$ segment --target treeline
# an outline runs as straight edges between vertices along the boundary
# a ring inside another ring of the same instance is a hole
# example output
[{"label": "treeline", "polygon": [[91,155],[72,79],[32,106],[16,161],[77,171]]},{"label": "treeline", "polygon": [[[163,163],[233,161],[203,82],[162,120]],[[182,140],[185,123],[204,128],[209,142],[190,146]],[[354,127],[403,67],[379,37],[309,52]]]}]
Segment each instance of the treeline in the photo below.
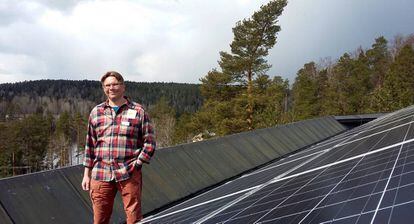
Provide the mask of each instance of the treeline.
[{"label": "treeline", "polygon": [[[80,81],[60,80],[38,80],[36,81],[29,81],[7,84],[0,84],[0,121],[5,119],[6,116],[18,116],[27,114],[40,113],[46,114],[51,113],[57,115],[64,112],[75,113],[79,113],[86,116],[94,106],[105,99],[100,82],[84,80]],[[177,115],[184,113],[194,113],[202,104],[202,99],[199,89],[199,85],[195,84],[165,83],[152,83],[126,82],[127,88],[127,95],[136,102],[139,102],[148,108],[155,104],[159,99],[163,97],[167,100],[169,105],[176,111]]]},{"label": "treeline", "polygon": [[[235,58],[237,54],[236,46],[247,42],[238,43],[243,39],[235,35],[235,39],[231,45],[234,51],[230,62],[227,58],[229,53],[221,52],[220,68],[212,70],[202,79],[200,88],[205,101],[202,107],[192,116],[184,117],[178,122],[175,134],[180,141],[188,141],[196,134],[202,133],[204,139],[214,136],[221,136],[257,128],[262,128],[315,117],[330,115],[347,115],[393,111],[414,104],[414,34],[406,36],[397,36],[390,43],[383,37],[378,37],[369,49],[359,48],[351,53],[344,53],[337,61],[325,60],[318,64],[314,62],[307,63],[299,70],[291,89],[288,81],[278,76],[270,77],[258,69],[268,66],[259,63],[250,70],[256,71],[251,82],[242,75],[247,73],[241,64]],[[253,113],[249,114],[251,109]]]},{"label": "treeline", "polygon": [[407,36],[398,36],[390,43],[383,37],[378,37],[369,49],[364,49],[360,48],[352,53],[345,53],[335,62],[329,61],[319,64],[312,62],[306,64],[298,72],[292,90],[292,94],[293,102],[291,110],[292,115],[295,120],[305,119],[317,116],[330,115],[344,115],[394,111],[401,108],[406,107],[414,103],[414,34]]}]

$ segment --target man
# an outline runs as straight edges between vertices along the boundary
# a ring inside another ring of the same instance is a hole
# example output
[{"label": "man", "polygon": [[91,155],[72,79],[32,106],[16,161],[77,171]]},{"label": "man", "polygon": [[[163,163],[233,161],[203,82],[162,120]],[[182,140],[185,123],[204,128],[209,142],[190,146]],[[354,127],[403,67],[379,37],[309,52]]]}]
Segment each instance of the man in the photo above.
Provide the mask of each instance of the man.
[{"label": "man", "polygon": [[149,117],[141,105],[131,101],[124,96],[125,90],[124,79],[118,72],[110,71],[103,75],[101,79],[101,83],[107,100],[93,108],[90,114],[88,124],[88,131],[85,149],[85,156],[83,164],[85,168],[82,183],[83,190],[88,191],[93,205],[94,223],[109,223],[112,212],[114,200],[117,191],[120,191],[122,198],[126,215],[127,223],[135,223],[142,219],[141,206],[142,175],[141,170],[143,163],[148,163],[154,153],[156,145],[155,140],[154,131],[151,125]]}]

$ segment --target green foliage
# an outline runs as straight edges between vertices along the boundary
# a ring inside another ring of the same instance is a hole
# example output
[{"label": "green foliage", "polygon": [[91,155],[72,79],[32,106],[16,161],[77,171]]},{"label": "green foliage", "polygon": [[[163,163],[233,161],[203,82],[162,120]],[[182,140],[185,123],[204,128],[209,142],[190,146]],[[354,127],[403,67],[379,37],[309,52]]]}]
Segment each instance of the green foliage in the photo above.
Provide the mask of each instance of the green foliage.
[{"label": "green foliage", "polygon": [[278,19],[287,3],[286,0],[272,1],[265,5],[261,6],[260,10],[254,13],[251,18],[237,22],[233,29],[234,39],[230,45],[231,49],[231,53],[225,52],[220,52],[220,59],[219,64],[224,74],[228,75],[231,80],[229,83],[233,83],[241,85],[245,92],[246,104],[246,119],[249,130],[253,129],[254,125],[253,117],[254,111],[253,81],[257,75],[263,75],[270,67],[265,58],[268,54],[269,49],[273,47],[276,42],[276,33],[280,31],[280,26],[276,25]]},{"label": "green foliage", "polygon": [[384,84],[382,88],[378,89],[375,93],[377,110],[386,111],[393,111],[401,108],[406,107],[414,103],[414,78],[413,74],[414,70],[414,51],[412,46],[406,45],[401,49],[399,53],[396,57],[394,62],[391,64],[390,69],[385,76]]},{"label": "green foliage", "polygon": [[[293,101],[292,109],[295,120],[305,119],[317,116],[328,115],[345,115],[393,111],[407,106],[413,104],[414,100],[414,80],[413,76],[414,68],[414,56],[413,52],[414,36],[410,35],[407,40],[400,36],[397,43],[392,50],[387,45],[388,41],[383,37],[377,38],[371,48],[367,50],[358,49],[356,53],[352,54],[346,53],[341,56],[336,63],[332,64],[328,67],[318,69],[313,62],[306,64],[299,72],[292,89]],[[392,58],[390,52],[394,52]]]},{"label": "green foliage", "polygon": [[235,97],[240,93],[242,89],[240,85],[233,85],[234,81],[230,75],[226,73],[220,72],[214,69],[214,70],[210,71],[206,76],[200,79],[201,83],[200,89],[201,93],[205,100],[209,100],[224,101]]},{"label": "green foliage", "polygon": [[[78,112],[86,116],[95,105],[105,100],[100,82],[84,80],[80,81],[60,80],[39,80],[37,81],[30,81],[8,84],[0,84],[0,121],[4,119],[5,115],[16,116],[23,114],[30,114],[41,111],[45,114],[50,113],[57,115],[66,112],[73,114]],[[161,97],[165,97],[170,103],[178,115],[185,113],[194,113],[201,105],[203,100],[200,93],[199,85],[195,84],[165,83],[150,83],[126,82],[126,94],[133,100],[147,107],[154,105]]]},{"label": "green foliage", "polygon": [[185,119],[186,124],[178,123],[190,131],[181,132],[180,136],[184,137],[189,133],[198,134],[208,133],[207,137],[225,135],[250,130],[256,127],[264,127],[278,123],[281,117],[286,96],[288,84],[279,77],[272,80],[265,74],[270,67],[265,58],[276,42],[276,33],[280,30],[277,21],[287,3],[285,0],[276,0],[264,5],[249,18],[238,22],[233,29],[234,39],[230,45],[231,52],[220,52],[220,71],[214,69],[201,79],[202,84],[200,89],[205,101],[200,110],[189,119]]},{"label": "green foliage", "polygon": [[157,143],[158,148],[169,146],[171,146],[173,141],[173,134],[174,128],[176,121],[175,114],[175,110],[171,107],[169,105],[165,97],[161,97],[160,99],[154,106],[150,107],[149,113],[154,127],[156,131]]},{"label": "green foliage", "polygon": [[66,111],[61,114],[60,114],[58,119],[56,123],[56,131],[58,135],[63,135],[64,137],[68,139],[72,139],[73,135],[74,127],[74,123],[71,116],[68,112],[67,113]]},{"label": "green foliage", "polygon": [[[187,124],[186,126],[187,132],[195,134],[202,133],[211,133],[205,137],[221,136],[249,130],[249,125],[246,114],[248,98],[242,86],[235,84],[230,84],[214,83],[219,86],[211,85],[212,75],[216,76],[225,76],[225,73],[214,72],[207,75],[203,80],[202,89],[202,93],[206,93],[205,101],[201,109],[190,118],[186,120]],[[289,85],[287,80],[283,80],[280,76],[275,76],[272,80],[266,75],[258,75],[252,82],[252,98],[255,121],[255,128],[260,128],[269,127],[277,124],[284,123],[288,121],[285,115],[287,108],[287,99],[289,91],[288,89]],[[219,92],[214,90],[220,89]]]},{"label": "green foliage", "polygon": [[11,141],[5,141],[5,148],[7,148],[6,153],[2,153],[1,157],[10,159],[11,163],[2,165],[13,167],[20,167],[29,166],[31,171],[38,171],[42,169],[43,165],[43,159],[49,139],[50,127],[51,125],[47,119],[38,114],[34,114],[27,117],[27,118],[7,124],[9,133],[4,135],[11,137]]},{"label": "green foliage", "polygon": [[12,175],[13,171],[11,167],[13,166],[13,153],[14,153],[11,142],[13,140],[14,130],[12,129],[11,124],[5,123],[0,122],[0,130],[2,130],[0,133],[0,167],[2,168],[0,171],[0,177],[4,177],[7,176]]},{"label": "green foliage", "polygon": [[314,61],[309,63],[305,64],[303,68],[299,70],[292,89],[293,99],[293,103],[292,110],[295,115],[295,119],[300,120],[310,118],[318,114],[317,100],[318,92],[317,73]]},{"label": "green foliage", "polygon": [[191,142],[193,136],[194,136],[192,124],[191,119],[192,119],[192,115],[188,113],[184,113],[176,120],[176,124],[174,128],[172,139],[172,145],[176,145],[182,143],[187,143]]},{"label": "green foliage", "polygon": [[288,80],[284,80],[279,76],[275,76],[272,80],[266,75],[260,75],[254,82],[254,106],[255,128],[264,128],[288,122],[285,118],[285,114],[287,111],[287,100],[289,92],[289,84]]},{"label": "green foliage", "polygon": [[373,44],[371,49],[368,50],[366,55],[367,57],[368,66],[370,67],[371,71],[371,81],[374,88],[380,88],[383,84],[385,75],[389,67],[391,60],[390,54],[387,45],[388,41],[382,36],[375,39],[375,43]]}]

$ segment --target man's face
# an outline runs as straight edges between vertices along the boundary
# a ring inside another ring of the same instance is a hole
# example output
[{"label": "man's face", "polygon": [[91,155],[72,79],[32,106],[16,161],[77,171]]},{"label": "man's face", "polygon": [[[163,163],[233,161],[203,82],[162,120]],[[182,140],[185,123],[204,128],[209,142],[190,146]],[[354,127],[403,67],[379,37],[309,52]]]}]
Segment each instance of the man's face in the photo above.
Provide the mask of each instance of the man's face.
[{"label": "man's face", "polygon": [[114,102],[118,100],[123,98],[125,90],[125,88],[124,84],[118,81],[115,77],[111,76],[110,76],[106,78],[103,84],[103,89],[105,94],[108,98],[110,100]]}]

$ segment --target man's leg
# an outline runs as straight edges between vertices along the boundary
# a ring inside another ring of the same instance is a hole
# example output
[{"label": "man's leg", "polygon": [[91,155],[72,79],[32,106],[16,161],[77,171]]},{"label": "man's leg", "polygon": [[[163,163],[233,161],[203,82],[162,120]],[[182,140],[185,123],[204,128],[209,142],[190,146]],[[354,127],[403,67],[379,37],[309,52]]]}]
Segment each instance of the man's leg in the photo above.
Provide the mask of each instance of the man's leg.
[{"label": "man's leg", "polygon": [[94,218],[94,224],[105,224],[109,223],[113,208],[114,200],[116,193],[117,189],[115,183],[111,182],[98,181],[91,179],[90,189],[91,187],[90,193],[91,201],[92,199]]},{"label": "man's leg", "polygon": [[141,208],[141,202],[142,180],[142,174],[141,169],[135,169],[132,174],[131,178],[124,181],[118,182],[117,187],[121,194],[123,202],[127,220],[127,224],[132,224],[137,222],[142,219]]}]

